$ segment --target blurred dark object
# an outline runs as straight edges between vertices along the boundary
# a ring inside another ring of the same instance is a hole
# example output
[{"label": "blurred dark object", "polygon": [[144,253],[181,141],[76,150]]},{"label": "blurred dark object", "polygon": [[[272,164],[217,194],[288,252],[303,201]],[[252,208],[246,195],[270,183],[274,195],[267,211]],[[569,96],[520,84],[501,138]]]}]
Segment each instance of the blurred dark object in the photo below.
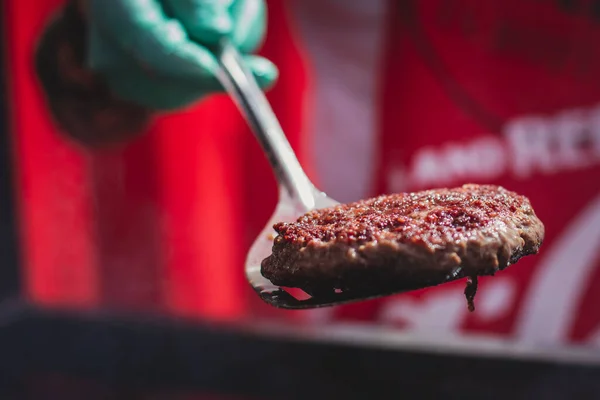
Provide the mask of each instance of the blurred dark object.
[{"label": "blurred dark object", "polygon": [[201,398],[205,394],[220,394],[242,398],[275,399],[318,399],[323,398],[366,399],[392,398],[507,399],[593,399],[600,390],[600,369],[580,366],[439,355],[404,351],[389,351],[340,345],[308,343],[282,339],[275,340],[225,329],[167,321],[149,321],[92,316],[76,318],[65,314],[44,312],[22,305],[11,306],[6,302],[2,311],[3,327],[0,331],[0,370],[2,398],[24,398],[35,386],[47,388],[45,399],[55,398],[68,399],[71,392],[77,398],[150,399],[149,394],[162,395],[154,398]]},{"label": "blurred dark object", "polygon": [[83,145],[96,147],[125,142],[144,130],[152,111],[116,98],[102,79],[85,68],[85,44],[88,39],[87,27],[80,12],[78,2],[70,1],[56,20],[52,22],[38,44],[35,59],[36,73],[44,90],[48,104],[58,124],[62,127],[61,132],[69,135],[71,139]]}]

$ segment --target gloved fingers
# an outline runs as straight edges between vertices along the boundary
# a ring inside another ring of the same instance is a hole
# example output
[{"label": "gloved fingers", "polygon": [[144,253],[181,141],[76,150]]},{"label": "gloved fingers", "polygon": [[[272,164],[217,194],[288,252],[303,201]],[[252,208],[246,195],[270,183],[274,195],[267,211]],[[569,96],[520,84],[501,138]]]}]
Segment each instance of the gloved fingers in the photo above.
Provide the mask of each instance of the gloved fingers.
[{"label": "gloved fingers", "polygon": [[257,48],[265,34],[266,18],[266,6],[264,0],[160,0],[166,13],[181,22],[191,38],[200,44],[210,46],[217,45],[221,37],[229,37],[234,45],[241,51],[247,53],[253,52]]},{"label": "gloved fingers", "polygon": [[[169,18],[165,15],[160,3],[156,0],[89,0],[89,11],[92,16],[90,23],[90,29],[112,45],[119,48],[137,63],[160,75],[182,77],[190,80],[195,79],[206,79],[214,76],[217,67],[217,63],[212,53],[207,49],[189,40],[187,32],[179,21]],[[89,59],[90,67],[98,71],[103,71],[111,68],[110,63],[115,62],[100,54],[96,54]]]},{"label": "gloved fingers", "polygon": [[94,69],[100,73],[111,89],[118,97],[152,109],[170,110],[179,108],[193,102],[203,96],[205,91],[214,89],[215,81],[211,75],[200,79],[194,79],[198,84],[193,86],[178,79],[172,75],[159,75],[154,71],[142,65],[121,48],[97,33],[92,28],[89,35],[90,43],[88,57],[93,60],[101,60],[102,64],[101,68]]},{"label": "gloved fingers", "polygon": [[245,64],[253,74],[259,86],[263,89],[269,89],[276,81],[279,74],[277,67],[272,62],[265,58],[253,55],[246,55],[244,59]]},{"label": "gloved fingers", "polygon": [[233,31],[230,37],[232,42],[241,52],[248,53],[254,52],[261,42],[265,34],[267,22],[266,18],[267,9],[264,0],[236,0],[231,7],[231,13],[233,20]]},{"label": "gloved fingers", "polygon": [[[142,67],[120,49],[110,45],[99,36],[95,35],[92,50],[99,52],[107,59],[111,60],[110,67],[103,70],[103,77],[116,95],[121,98],[143,106],[158,110],[173,110],[187,106],[212,93],[225,90],[215,76],[206,77],[202,79],[192,79],[180,76],[164,76],[158,75]],[[246,65],[253,73],[260,87],[264,89],[269,87],[276,81],[278,74],[277,68],[269,61],[259,56],[245,56],[244,61]]]},{"label": "gloved fingers", "polygon": [[234,22],[232,18],[231,9],[234,0],[161,0],[161,3],[167,13],[182,23],[190,38],[201,44],[210,46],[218,44],[219,40],[225,36],[230,36],[234,28]]}]

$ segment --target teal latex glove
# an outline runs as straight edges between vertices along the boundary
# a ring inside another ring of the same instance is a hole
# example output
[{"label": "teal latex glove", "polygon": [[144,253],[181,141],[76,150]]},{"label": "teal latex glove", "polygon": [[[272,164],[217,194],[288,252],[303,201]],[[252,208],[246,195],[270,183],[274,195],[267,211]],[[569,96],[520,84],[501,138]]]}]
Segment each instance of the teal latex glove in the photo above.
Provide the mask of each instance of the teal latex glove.
[{"label": "teal latex glove", "polygon": [[215,75],[218,66],[217,61],[209,48],[214,48],[222,37],[227,37],[244,55],[246,65],[254,74],[260,86],[265,88],[274,83],[278,74],[277,68],[269,61],[261,57],[250,55],[259,45],[264,35],[266,26],[266,8],[263,0],[88,0],[89,42],[88,67],[104,76],[113,91],[120,97],[146,107],[161,110],[171,110],[187,106],[208,95],[223,90]]}]

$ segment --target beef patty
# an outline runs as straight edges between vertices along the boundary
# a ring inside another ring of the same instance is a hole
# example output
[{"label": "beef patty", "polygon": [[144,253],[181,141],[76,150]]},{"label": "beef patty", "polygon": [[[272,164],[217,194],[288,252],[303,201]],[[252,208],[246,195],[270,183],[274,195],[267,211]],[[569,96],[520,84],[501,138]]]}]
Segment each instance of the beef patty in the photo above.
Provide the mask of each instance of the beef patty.
[{"label": "beef patty", "polygon": [[335,290],[371,293],[412,290],[435,285],[469,276],[466,294],[471,307],[477,284],[477,276],[490,275],[509,266],[524,256],[537,253],[544,236],[544,226],[535,214],[527,198],[498,186],[469,184],[458,188],[429,190],[420,192],[385,195],[370,199],[309,212],[292,223],[279,223],[273,226],[278,235],[274,239],[272,254],[261,263],[261,274],[275,285],[300,288],[315,296]]}]

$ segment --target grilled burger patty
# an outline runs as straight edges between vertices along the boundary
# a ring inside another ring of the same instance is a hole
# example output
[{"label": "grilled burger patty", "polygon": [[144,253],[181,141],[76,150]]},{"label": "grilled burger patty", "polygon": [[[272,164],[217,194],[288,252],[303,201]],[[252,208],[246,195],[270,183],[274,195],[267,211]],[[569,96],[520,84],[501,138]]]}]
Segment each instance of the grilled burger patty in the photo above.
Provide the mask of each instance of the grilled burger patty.
[{"label": "grilled burger patty", "polygon": [[524,256],[537,253],[544,236],[544,226],[535,214],[527,198],[498,186],[469,184],[457,188],[428,190],[419,192],[384,195],[370,199],[309,212],[292,223],[279,223],[274,226],[276,233],[272,254],[262,262],[261,273],[275,285],[300,288],[313,295],[337,290],[371,292],[412,290],[451,281],[463,277],[473,278],[464,294],[473,299],[477,276],[490,275],[511,265]]}]

